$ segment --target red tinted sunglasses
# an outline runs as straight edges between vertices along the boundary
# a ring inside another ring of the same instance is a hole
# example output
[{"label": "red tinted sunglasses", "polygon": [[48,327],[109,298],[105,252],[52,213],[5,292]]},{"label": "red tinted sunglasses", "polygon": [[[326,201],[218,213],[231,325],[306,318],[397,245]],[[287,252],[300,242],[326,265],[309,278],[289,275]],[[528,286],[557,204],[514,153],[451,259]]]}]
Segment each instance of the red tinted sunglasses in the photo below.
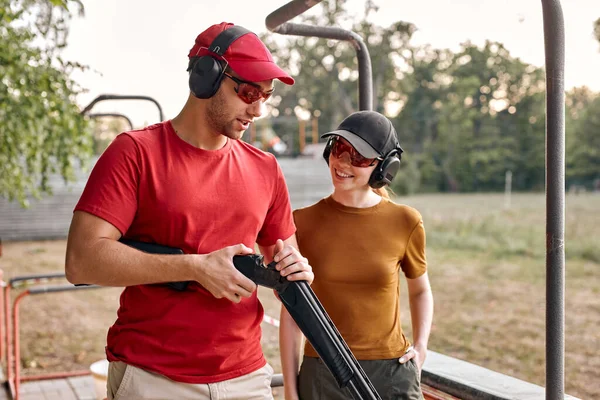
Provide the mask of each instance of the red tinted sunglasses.
[{"label": "red tinted sunglasses", "polygon": [[248,104],[252,104],[260,100],[266,101],[273,93],[273,89],[267,92],[263,91],[261,87],[251,82],[245,81],[238,78],[232,76],[224,72],[224,75],[233,80],[238,86],[234,89],[240,99],[241,99]]},{"label": "red tinted sunglasses", "polygon": [[331,153],[334,157],[339,159],[343,154],[347,152],[350,157],[350,161],[352,166],[364,168],[374,165],[378,160],[381,160],[381,158],[366,158],[359,153],[348,141],[340,137],[336,137],[332,139],[333,141],[331,149]]}]

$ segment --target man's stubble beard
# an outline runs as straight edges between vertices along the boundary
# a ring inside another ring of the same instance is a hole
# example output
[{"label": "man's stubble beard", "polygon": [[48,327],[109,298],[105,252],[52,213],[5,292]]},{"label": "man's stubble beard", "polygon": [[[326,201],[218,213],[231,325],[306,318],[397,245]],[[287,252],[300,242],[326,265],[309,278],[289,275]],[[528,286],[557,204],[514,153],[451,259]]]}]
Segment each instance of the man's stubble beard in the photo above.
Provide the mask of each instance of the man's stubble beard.
[{"label": "man's stubble beard", "polygon": [[240,139],[243,135],[244,131],[238,131],[231,128],[235,120],[231,120],[226,111],[227,109],[227,103],[223,97],[222,91],[219,90],[210,100],[210,102],[207,108],[207,116],[209,127],[216,132],[234,140]]}]

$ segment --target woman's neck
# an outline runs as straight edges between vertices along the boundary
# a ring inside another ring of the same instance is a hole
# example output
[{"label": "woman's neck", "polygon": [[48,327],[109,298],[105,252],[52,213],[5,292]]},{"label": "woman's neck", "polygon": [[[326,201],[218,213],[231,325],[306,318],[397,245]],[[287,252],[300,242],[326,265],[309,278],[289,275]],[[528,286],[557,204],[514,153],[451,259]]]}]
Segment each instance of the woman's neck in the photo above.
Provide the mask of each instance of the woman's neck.
[{"label": "woman's neck", "polygon": [[382,198],[377,194],[370,188],[369,188],[365,190],[350,190],[346,191],[336,190],[332,193],[332,198],[337,202],[343,205],[348,207],[359,208],[366,208],[378,205]]}]

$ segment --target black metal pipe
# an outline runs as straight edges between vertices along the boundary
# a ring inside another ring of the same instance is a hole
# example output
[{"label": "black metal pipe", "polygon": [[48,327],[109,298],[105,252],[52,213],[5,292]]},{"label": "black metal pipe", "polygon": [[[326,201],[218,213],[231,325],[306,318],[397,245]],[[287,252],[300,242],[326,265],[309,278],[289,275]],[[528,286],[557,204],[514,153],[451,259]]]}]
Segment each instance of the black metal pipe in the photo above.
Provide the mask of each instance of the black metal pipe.
[{"label": "black metal pipe", "polygon": [[134,129],[132,122],[129,117],[123,114],[117,113],[91,113],[87,115],[91,118],[112,117],[121,118],[125,119],[131,131]]},{"label": "black metal pipe", "polygon": [[358,84],[359,94],[359,110],[372,110],[373,106],[372,71],[370,55],[368,49],[363,40],[357,33],[340,28],[313,26],[304,24],[288,23],[289,20],[299,15],[321,1],[293,0],[275,11],[268,15],[265,22],[268,29],[272,32],[287,35],[293,35],[309,37],[316,37],[349,41],[354,47],[356,51],[358,63],[359,80]]},{"label": "black metal pipe", "polygon": [[84,115],[92,109],[95,104],[101,101],[112,100],[144,100],[152,102],[157,106],[159,113],[159,117],[160,121],[164,121],[164,117],[162,109],[158,101],[149,96],[131,95],[122,95],[104,94],[97,97],[80,112]]},{"label": "black metal pipe", "polygon": [[315,5],[321,2],[323,0],[292,0],[271,13],[266,18],[265,22],[267,28],[271,31],[278,33],[278,29],[284,29],[284,27],[279,27],[288,21],[303,13]]},{"label": "black metal pipe", "polygon": [[560,0],[542,0],[544,28],[546,75],[546,399],[564,399],[564,300],[565,278],[564,228],[565,212],[565,114],[564,81],[565,44],[564,21]]},{"label": "black metal pipe", "polygon": [[105,288],[106,286],[93,285],[85,286],[61,285],[53,285],[49,286],[39,286],[33,287],[28,290],[30,295],[34,295],[48,293],[52,293],[70,291],[75,291],[84,290]]},{"label": "black metal pipe", "polygon": [[12,277],[9,281],[9,286],[12,287],[16,286],[17,283],[31,281],[33,284],[37,281],[43,280],[56,279],[65,278],[65,272],[55,272],[53,273],[35,274]]}]

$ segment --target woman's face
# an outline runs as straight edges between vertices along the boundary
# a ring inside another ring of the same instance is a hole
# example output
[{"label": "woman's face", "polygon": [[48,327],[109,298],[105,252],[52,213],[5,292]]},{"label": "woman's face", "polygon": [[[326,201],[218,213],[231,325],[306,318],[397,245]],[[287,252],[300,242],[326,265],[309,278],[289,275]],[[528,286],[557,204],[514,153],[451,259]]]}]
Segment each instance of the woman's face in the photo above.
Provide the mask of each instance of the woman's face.
[{"label": "woman's face", "polygon": [[351,152],[356,150],[352,147],[348,141],[338,136],[335,140],[341,142],[339,147],[335,148],[336,144],[334,143],[332,150],[329,156],[329,167],[333,184],[336,190],[346,191],[355,190],[362,190],[369,189],[369,179],[378,162],[379,161],[373,160],[372,165],[364,167],[358,167],[351,164]]}]

